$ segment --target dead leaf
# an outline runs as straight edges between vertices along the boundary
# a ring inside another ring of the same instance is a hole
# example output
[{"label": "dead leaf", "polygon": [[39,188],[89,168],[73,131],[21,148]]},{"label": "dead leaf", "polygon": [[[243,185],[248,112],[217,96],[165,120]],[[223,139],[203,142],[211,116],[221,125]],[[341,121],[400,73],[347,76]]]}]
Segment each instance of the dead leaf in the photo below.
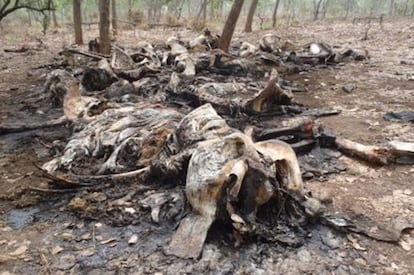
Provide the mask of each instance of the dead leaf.
[{"label": "dead leaf", "polygon": [[55,247],[51,249],[51,251],[52,255],[56,255],[63,251],[64,250],[63,248],[59,246],[55,246]]},{"label": "dead leaf", "polygon": [[92,239],[92,237],[90,233],[86,233],[82,235],[81,235],[80,239],[83,240],[88,240]]},{"label": "dead leaf", "polygon": [[78,197],[75,197],[70,201],[68,206],[73,209],[76,210],[86,210],[86,209],[88,206],[88,204],[86,200]]},{"label": "dead leaf", "polygon": [[25,245],[21,245],[21,246],[17,248],[14,252],[9,253],[10,256],[19,256],[25,253],[28,249],[29,248]]},{"label": "dead leaf", "polygon": [[63,240],[70,241],[74,239],[74,235],[72,233],[68,232],[63,232],[61,235],[61,237]]},{"label": "dead leaf", "polygon": [[94,248],[91,248],[84,250],[79,253],[79,255],[81,255],[83,257],[89,257],[95,254],[96,252]]},{"label": "dead leaf", "polygon": [[109,239],[101,241],[100,244],[106,244],[117,241],[117,239],[115,238],[109,238]]},{"label": "dead leaf", "polygon": [[347,236],[347,237],[349,241],[350,241],[352,246],[357,250],[362,251],[366,251],[366,248],[363,247],[359,244],[357,239],[350,235]]}]

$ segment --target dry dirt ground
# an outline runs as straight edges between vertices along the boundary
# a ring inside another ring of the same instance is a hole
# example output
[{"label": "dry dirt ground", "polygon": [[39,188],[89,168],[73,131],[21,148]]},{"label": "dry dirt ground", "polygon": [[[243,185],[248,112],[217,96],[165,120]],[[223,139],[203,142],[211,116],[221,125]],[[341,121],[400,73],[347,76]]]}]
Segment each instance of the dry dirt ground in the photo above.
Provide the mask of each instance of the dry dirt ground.
[{"label": "dry dirt ground", "polygon": [[[311,235],[308,242],[300,248],[289,248],[274,244],[248,243],[237,249],[220,237],[210,236],[201,259],[197,261],[183,260],[164,256],[160,248],[168,241],[172,232],[153,225],[144,230],[138,225],[116,227],[101,221],[80,218],[65,207],[72,195],[62,194],[49,194],[41,199],[25,191],[27,187],[44,185],[44,179],[37,177],[33,162],[41,164],[50,158],[47,146],[57,139],[65,139],[71,133],[64,126],[0,136],[0,274],[32,274],[39,273],[62,274],[153,274],[200,273],[225,274],[292,274],[307,273],[330,274],[414,274],[414,231],[405,231],[399,244],[379,242],[356,234],[343,234],[319,225],[310,229]],[[372,23],[367,40],[362,40],[367,26],[345,22],[333,22],[298,26],[277,31],[280,35],[298,45],[313,41],[322,41],[335,46],[363,51],[367,50],[370,57],[369,62],[347,63],[341,67],[320,68],[309,73],[290,77],[306,86],[310,92],[295,95],[299,102],[312,107],[333,107],[342,111],[341,115],[321,118],[323,124],[338,135],[366,144],[378,144],[393,140],[414,142],[414,123],[385,121],[382,116],[389,111],[414,111],[414,22],[402,19],[386,22],[381,26]],[[314,180],[305,183],[315,196],[330,202],[332,209],[353,216],[362,214],[377,220],[379,224],[390,225],[396,220],[414,221],[414,166],[373,167],[346,157],[349,169],[345,172],[327,177],[324,181]],[[68,31],[60,29],[44,36],[37,30],[16,31],[2,28],[0,44],[0,120],[1,124],[14,122],[31,123],[48,119],[44,114],[49,109],[48,102],[35,102],[37,97],[32,97],[34,88],[44,84],[46,70],[38,69],[42,65],[52,62],[58,50],[74,39]],[[138,30],[135,37],[131,31],[122,31],[117,42],[128,47],[140,40],[163,41],[170,35],[179,33],[183,37],[193,37],[197,34],[187,30]],[[30,50],[23,53],[5,53],[3,49],[25,45],[35,46],[39,43],[38,38],[42,41],[41,50]],[[255,43],[266,31],[249,34],[236,33],[235,41],[244,40]],[[352,93],[343,92],[343,86],[350,83],[356,87]],[[128,245],[128,241],[135,233],[138,237],[136,244]],[[96,37],[96,33],[87,30],[85,40]]]}]

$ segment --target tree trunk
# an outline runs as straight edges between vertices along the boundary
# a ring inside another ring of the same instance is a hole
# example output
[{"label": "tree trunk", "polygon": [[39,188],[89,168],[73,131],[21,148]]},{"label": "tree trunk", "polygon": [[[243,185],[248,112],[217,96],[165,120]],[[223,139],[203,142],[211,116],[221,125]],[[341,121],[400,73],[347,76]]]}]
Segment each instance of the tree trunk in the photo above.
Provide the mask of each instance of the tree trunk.
[{"label": "tree trunk", "polygon": [[209,1],[210,5],[209,6],[209,16],[210,20],[213,19],[217,18],[216,17],[216,4],[215,2],[217,1],[212,0],[214,1]]},{"label": "tree trunk", "polygon": [[59,25],[57,21],[56,15],[56,11],[55,2],[53,1],[50,2],[52,10],[50,12],[49,17],[52,19],[53,23],[53,27],[55,28],[59,28]]},{"label": "tree trunk", "polygon": [[75,43],[79,45],[83,44],[82,27],[81,5],[81,0],[73,0],[73,15],[75,34]]},{"label": "tree trunk", "polygon": [[162,2],[158,0],[154,1],[155,3],[155,16],[156,22],[160,22],[161,21],[161,17],[162,13],[161,10],[162,6]]},{"label": "tree trunk", "polygon": [[285,21],[286,28],[289,28],[290,24],[290,21],[291,17],[289,11],[290,11],[290,7],[292,3],[292,1],[287,1],[286,6],[287,7],[283,7],[285,8],[283,9],[287,11],[286,22]]},{"label": "tree trunk", "polygon": [[277,0],[273,11],[272,18],[272,27],[274,28],[276,27],[277,19],[277,13],[279,8],[280,0]]},{"label": "tree trunk", "polygon": [[247,32],[252,32],[252,26],[253,18],[257,7],[258,1],[259,0],[252,0],[249,10],[248,14],[244,31]]},{"label": "tree trunk", "polygon": [[202,19],[202,23],[205,27],[207,19],[207,10],[208,0],[202,0],[201,4],[200,9],[197,16],[199,18],[201,17]]},{"label": "tree trunk", "polygon": [[406,16],[408,12],[408,6],[409,2],[408,4],[409,0],[406,0],[403,13],[403,16]]},{"label": "tree trunk", "polygon": [[351,0],[347,0],[346,5],[346,12],[344,20],[345,18],[345,20],[348,19],[349,12],[350,10]]},{"label": "tree trunk", "polygon": [[314,17],[314,21],[318,20],[320,8],[321,4],[323,0],[316,0],[317,2],[316,6],[315,4]]},{"label": "tree trunk", "polygon": [[109,33],[110,27],[110,22],[109,18],[110,12],[110,0],[99,0],[99,34],[100,51],[102,54],[109,55],[110,53],[110,37]]},{"label": "tree trunk", "polygon": [[223,16],[224,4],[224,0],[221,0],[219,4],[219,15],[221,19]]},{"label": "tree trunk", "polygon": [[292,5],[291,14],[292,14],[292,18],[293,20],[296,19],[296,5],[294,5],[296,4]]},{"label": "tree trunk", "polygon": [[30,28],[32,25],[32,20],[31,11],[29,10],[27,10],[28,20],[28,24]]},{"label": "tree trunk", "polygon": [[391,0],[390,3],[389,11],[389,15],[392,16],[393,15],[394,1],[395,0]]},{"label": "tree trunk", "polygon": [[132,21],[132,0],[128,0],[128,20],[131,21]]},{"label": "tree trunk", "polygon": [[229,48],[230,44],[236,25],[239,16],[244,2],[244,0],[235,0],[233,4],[230,12],[227,19],[224,27],[222,33],[221,37],[219,41],[219,48],[224,51],[227,52]]},{"label": "tree trunk", "polygon": [[117,33],[117,13],[116,4],[116,0],[111,0],[111,4],[112,20],[112,30],[114,35],[118,34]]},{"label": "tree trunk", "polygon": [[327,10],[328,0],[324,0],[322,6],[322,19],[325,19],[326,18]]},{"label": "tree trunk", "polygon": [[60,26],[57,20],[56,13],[56,12],[54,9],[52,12],[52,16],[54,28],[59,28]]}]

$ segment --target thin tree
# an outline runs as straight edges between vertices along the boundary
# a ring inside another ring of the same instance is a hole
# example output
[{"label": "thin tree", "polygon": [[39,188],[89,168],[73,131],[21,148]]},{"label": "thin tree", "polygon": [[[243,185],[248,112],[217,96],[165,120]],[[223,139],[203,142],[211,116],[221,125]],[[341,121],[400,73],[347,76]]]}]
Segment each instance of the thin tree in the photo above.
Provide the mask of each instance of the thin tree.
[{"label": "thin tree", "polygon": [[412,4],[411,12],[411,16],[414,16],[414,1]]},{"label": "thin tree", "polygon": [[408,11],[408,8],[409,0],[406,0],[403,12],[403,16],[406,16]]},{"label": "thin tree", "polygon": [[349,13],[351,9],[352,4],[351,1],[352,0],[347,0],[346,5],[345,9],[346,8],[345,20],[348,19]]},{"label": "thin tree", "polygon": [[390,0],[389,11],[389,16],[393,15],[394,7],[394,0]]},{"label": "thin tree", "polygon": [[314,21],[318,20],[319,14],[320,12],[320,8],[323,0],[315,0],[318,2],[315,2],[314,18]]},{"label": "thin tree", "polygon": [[73,16],[75,35],[75,43],[79,45],[83,44],[82,25],[81,6],[81,0],[73,0]]},{"label": "thin tree", "polygon": [[322,19],[325,19],[326,17],[328,5],[328,0],[324,0],[326,1],[323,1],[322,6]]},{"label": "thin tree", "polygon": [[128,0],[128,20],[131,21],[132,21],[132,0]]},{"label": "thin tree", "polygon": [[245,26],[244,31],[247,32],[252,32],[252,24],[254,15],[257,7],[258,1],[259,0],[252,0],[249,10]]},{"label": "thin tree", "polygon": [[277,15],[280,3],[280,0],[277,0],[273,11],[272,18],[272,27],[274,28],[276,27],[277,19]]},{"label": "thin tree", "polygon": [[219,48],[224,51],[227,52],[229,48],[230,44],[236,25],[238,19],[244,2],[244,0],[235,0],[232,6],[231,10],[229,14],[222,32],[221,37],[219,41]]},{"label": "thin tree", "polygon": [[207,10],[208,0],[202,0],[200,9],[198,15],[198,17],[201,17],[202,15],[202,23],[205,27],[207,19]]},{"label": "thin tree", "polygon": [[49,12],[49,19],[51,19],[53,23],[54,28],[58,28],[59,26],[56,16],[56,11],[55,4],[53,0],[51,0],[51,8],[52,8]]},{"label": "thin tree", "polygon": [[109,21],[110,13],[110,0],[99,0],[99,40],[100,44],[99,48],[101,53],[104,54],[109,55],[110,53],[110,37],[109,33],[110,29],[110,19]]},{"label": "thin tree", "polygon": [[116,0],[112,0],[111,3],[112,23],[111,21],[112,26],[112,30],[114,35],[118,34],[117,33],[117,22],[118,18],[117,17]]}]

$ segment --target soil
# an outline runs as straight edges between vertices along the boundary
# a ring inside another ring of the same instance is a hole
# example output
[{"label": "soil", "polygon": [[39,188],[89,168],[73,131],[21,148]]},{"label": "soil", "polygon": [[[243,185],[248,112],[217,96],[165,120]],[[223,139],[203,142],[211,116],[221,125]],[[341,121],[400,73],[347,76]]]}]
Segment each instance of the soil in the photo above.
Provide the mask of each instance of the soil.
[{"label": "soil", "polygon": [[[399,244],[379,242],[360,235],[341,233],[319,224],[309,228],[309,240],[298,249],[253,240],[236,248],[222,236],[210,235],[200,260],[184,260],[164,255],[161,248],[170,240],[173,230],[154,224],[145,219],[134,224],[117,226],[106,221],[79,216],[67,206],[75,194],[53,194],[41,195],[28,191],[28,187],[46,187],[46,180],[39,176],[33,163],[42,164],[51,158],[50,146],[56,140],[66,140],[71,131],[65,126],[0,136],[0,274],[32,274],[39,273],[62,274],[167,274],[190,273],[239,274],[253,273],[262,274],[277,273],[290,274],[307,273],[330,274],[414,274],[414,230],[404,231]],[[331,107],[342,111],[340,115],[321,118],[321,123],[338,135],[365,144],[383,144],[391,140],[414,142],[414,123],[383,120],[383,115],[390,111],[414,111],[414,25],[411,20],[400,19],[371,25],[367,40],[363,40],[367,25],[347,22],[327,22],[293,27],[277,31],[280,36],[298,45],[313,41],[322,41],[336,47],[365,51],[369,59],[365,62],[348,62],[342,66],[318,68],[307,73],[287,77],[306,86],[309,92],[295,94],[297,101],[311,107],[320,108]],[[0,34],[0,125],[20,123],[25,124],[57,118],[64,113],[60,110],[51,111],[50,103],[45,99],[40,101],[38,96],[48,71],[44,64],[52,64],[57,52],[74,40],[69,30],[59,29],[44,35],[37,29],[13,31],[3,29]],[[329,207],[350,216],[367,216],[386,226],[398,221],[406,220],[414,224],[414,166],[393,165],[378,167],[343,157],[348,166],[347,171],[327,177],[324,181],[314,179],[305,183],[307,187],[317,198],[329,202]],[[119,44],[129,47],[141,41],[163,41],[172,34],[180,34],[183,38],[197,36],[193,31],[180,29],[160,30],[138,30],[135,37],[131,30],[121,31],[117,38]],[[243,40],[255,43],[266,31],[250,33],[236,33],[234,42]],[[9,53],[2,50],[24,45],[30,46],[31,50],[21,53]],[[96,36],[97,30],[86,30],[85,41]],[[127,194],[135,186],[126,186],[120,194]],[[344,92],[346,84],[355,87],[351,93]],[[134,234],[138,237],[134,243],[131,239]]]}]

